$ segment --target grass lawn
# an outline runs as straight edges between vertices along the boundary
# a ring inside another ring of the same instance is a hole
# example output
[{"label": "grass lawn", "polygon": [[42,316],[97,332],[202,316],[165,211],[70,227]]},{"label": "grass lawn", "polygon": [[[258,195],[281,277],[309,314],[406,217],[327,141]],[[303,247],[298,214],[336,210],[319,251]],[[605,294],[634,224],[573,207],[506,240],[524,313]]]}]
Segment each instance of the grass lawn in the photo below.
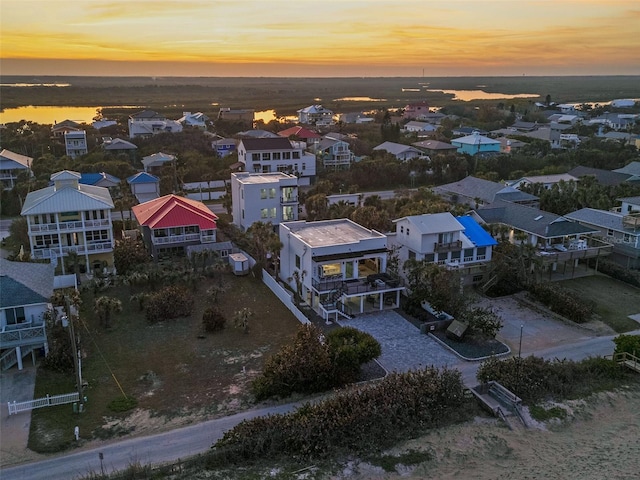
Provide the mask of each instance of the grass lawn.
[{"label": "grass lawn", "polygon": [[576,296],[587,301],[592,301],[596,303],[595,313],[599,319],[618,333],[622,333],[640,328],[640,324],[627,316],[640,313],[640,289],[604,275],[595,275],[562,281],[559,285],[574,292]]},{"label": "grass lawn", "polygon": [[[83,360],[83,379],[88,382],[86,412],[74,415],[71,405],[33,410],[29,443],[29,448],[41,452],[57,451],[73,446],[73,426],[79,425],[81,439],[106,438],[131,433],[149,433],[247,408],[254,402],[248,388],[251,379],[261,370],[264,357],[273,353],[293,335],[299,323],[262,282],[250,276],[240,278],[225,272],[221,277],[227,288],[221,296],[218,304],[227,317],[227,327],[220,333],[204,334],[201,325],[202,312],[207,305],[207,288],[220,279],[203,279],[194,295],[195,303],[193,316],[149,325],[136,304],[129,301],[129,297],[143,287],[114,287],[98,294],[120,298],[124,310],[113,317],[111,329],[106,330],[99,324],[92,307],[94,299],[93,292],[84,292],[79,331],[85,356]],[[39,368],[36,381],[35,397],[74,391],[73,374],[59,374]],[[138,409],[132,412],[114,414],[107,408],[110,402],[123,396],[122,392],[138,399]],[[232,313],[247,306],[254,312],[247,335],[233,326]]]}]

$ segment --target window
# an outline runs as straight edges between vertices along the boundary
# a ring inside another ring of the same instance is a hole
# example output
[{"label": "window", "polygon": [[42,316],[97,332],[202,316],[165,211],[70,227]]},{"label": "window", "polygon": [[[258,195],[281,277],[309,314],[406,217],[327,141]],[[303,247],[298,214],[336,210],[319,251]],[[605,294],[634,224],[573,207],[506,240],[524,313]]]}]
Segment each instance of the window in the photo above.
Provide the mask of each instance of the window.
[{"label": "window", "polygon": [[24,323],[26,319],[24,307],[17,307],[15,308],[9,308],[5,310],[6,319],[7,325],[14,325]]},{"label": "window", "polygon": [[253,153],[252,156],[252,161],[259,161],[260,159],[260,154],[258,153]]},{"label": "window", "polygon": [[301,257],[299,255],[295,255],[295,267],[299,269],[301,268]]},{"label": "window", "polygon": [[295,159],[300,159],[300,153],[299,151],[295,151],[293,152],[292,153],[292,158]]},{"label": "window", "polygon": [[306,170],[306,164],[304,163],[302,163],[302,171]]},{"label": "window", "polygon": [[608,229],[607,232],[607,236],[612,237],[614,236],[614,231],[612,229]]},{"label": "window", "polygon": [[271,160],[271,154],[268,152],[263,152],[262,155],[262,159],[263,161],[267,161]]},{"label": "window", "polygon": [[477,255],[479,256],[484,255],[482,256],[486,255],[486,247],[478,247],[477,250]]},{"label": "window", "polygon": [[483,277],[483,275],[479,274],[481,275],[474,275],[472,278],[473,283],[476,283],[482,281]]},{"label": "window", "polygon": [[408,259],[413,260],[417,259],[416,258],[416,252],[409,250],[408,253]]},{"label": "window", "polygon": [[109,240],[109,234],[108,230],[100,230],[98,231],[89,231],[85,232],[85,237],[87,242],[93,242]]},{"label": "window", "polygon": [[408,236],[410,234],[410,230],[408,226],[406,230],[406,235]]},{"label": "window", "polygon": [[220,257],[223,258],[227,258],[229,254],[229,251],[227,250],[221,250],[220,253]]},{"label": "window", "polygon": [[262,168],[262,173],[270,173],[271,171],[271,166],[267,165],[263,165]]},{"label": "window", "polygon": [[260,198],[262,199],[266,199],[267,197],[267,189],[261,189],[260,192]]},{"label": "window", "polygon": [[267,219],[268,217],[268,209],[266,208],[262,208],[261,211],[261,218],[263,219]]},{"label": "window", "polygon": [[626,233],[623,236],[623,242],[628,243],[632,242],[631,241],[631,235]]},{"label": "window", "polygon": [[35,243],[37,248],[47,248],[53,246],[59,246],[59,239],[57,235],[40,235],[35,237]]},{"label": "window", "polygon": [[283,158],[285,160],[290,160],[291,158],[291,152],[287,152],[282,152]]},{"label": "window", "polygon": [[272,155],[272,159],[275,160],[280,160],[281,158],[281,152],[273,152]]},{"label": "window", "polygon": [[269,217],[272,218],[276,218],[277,214],[277,211],[275,207],[271,207],[269,211]]},{"label": "window", "polygon": [[404,226],[400,226],[400,233],[404,233]]},{"label": "window", "polygon": [[275,198],[276,194],[276,189],[274,188],[270,188],[268,192],[269,196],[271,199]]},{"label": "window", "polygon": [[453,241],[453,232],[447,232],[445,233],[440,233],[438,236],[438,242],[442,244],[446,244],[454,242]]},{"label": "window", "polygon": [[424,260],[427,262],[434,262],[435,257],[434,253],[428,253],[427,255],[426,253]]},{"label": "window", "polygon": [[460,257],[462,252],[460,251],[452,251],[451,254],[451,260],[460,260]]}]

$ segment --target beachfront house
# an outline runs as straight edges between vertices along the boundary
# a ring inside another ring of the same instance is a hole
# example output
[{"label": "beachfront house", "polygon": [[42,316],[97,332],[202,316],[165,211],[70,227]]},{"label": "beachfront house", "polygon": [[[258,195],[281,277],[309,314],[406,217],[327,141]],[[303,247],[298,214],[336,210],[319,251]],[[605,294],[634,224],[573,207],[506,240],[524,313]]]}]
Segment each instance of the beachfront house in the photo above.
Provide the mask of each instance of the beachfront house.
[{"label": "beachfront house", "polygon": [[283,245],[280,255],[280,279],[289,285],[301,302],[307,303],[325,319],[351,316],[375,310],[398,307],[401,293],[404,289],[399,278],[387,272],[388,240],[384,234],[366,228],[348,219],[337,219],[314,222],[284,222],[279,225],[280,240]]}]

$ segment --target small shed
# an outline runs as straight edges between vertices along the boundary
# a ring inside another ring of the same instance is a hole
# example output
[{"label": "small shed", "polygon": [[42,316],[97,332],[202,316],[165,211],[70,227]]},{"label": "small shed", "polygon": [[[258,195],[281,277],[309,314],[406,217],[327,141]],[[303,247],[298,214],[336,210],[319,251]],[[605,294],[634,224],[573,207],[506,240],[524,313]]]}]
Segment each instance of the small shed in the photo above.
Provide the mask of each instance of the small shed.
[{"label": "small shed", "polygon": [[249,260],[244,254],[240,253],[235,253],[233,254],[229,254],[229,262],[233,269],[233,273],[236,275],[247,275],[249,272]]}]

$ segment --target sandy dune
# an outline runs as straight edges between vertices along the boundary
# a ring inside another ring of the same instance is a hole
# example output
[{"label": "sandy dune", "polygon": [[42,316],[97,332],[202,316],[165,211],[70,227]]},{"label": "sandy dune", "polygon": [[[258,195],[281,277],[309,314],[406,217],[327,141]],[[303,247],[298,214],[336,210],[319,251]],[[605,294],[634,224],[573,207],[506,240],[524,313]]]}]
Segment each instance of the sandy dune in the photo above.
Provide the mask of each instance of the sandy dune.
[{"label": "sandy dune", "polygon": [[566,402],[563,406],[569,411],[569,417],[562,422],[549,423],[541,428],[511,430],[497,421],[484,419],[435,431],[426,436],[406,443],[388,454],[396,455],[410,449],[432,452],[433,459],[414,468],[398,468],[401,474],[390,474],[368,464],[352,462],[342,474],[332,478],[369,479],[472,479],[476,480],[519,479],[571,480],[640,479],[640,389],[636,388],[619,392],[598,394],[585,401]]}]

